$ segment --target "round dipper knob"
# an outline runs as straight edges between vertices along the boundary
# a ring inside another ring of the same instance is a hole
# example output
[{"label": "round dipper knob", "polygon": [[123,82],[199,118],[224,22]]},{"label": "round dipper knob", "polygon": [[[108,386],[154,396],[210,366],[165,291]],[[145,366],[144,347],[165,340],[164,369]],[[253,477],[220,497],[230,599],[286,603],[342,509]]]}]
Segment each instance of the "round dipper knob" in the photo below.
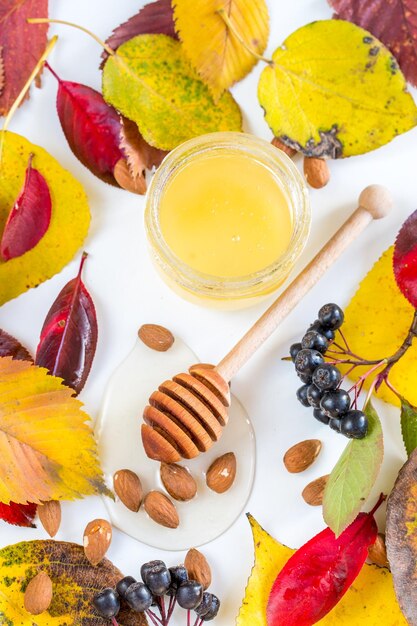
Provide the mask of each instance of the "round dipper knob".
[{"label": "round dipper knob", "polygon": [[365,209],[372,215],[373,219],[380,219],[389,214],[394,205],[393,198],[389,190],[383,186],[374,184],[367,187],[362,191],[359,197],[359,206]]}]

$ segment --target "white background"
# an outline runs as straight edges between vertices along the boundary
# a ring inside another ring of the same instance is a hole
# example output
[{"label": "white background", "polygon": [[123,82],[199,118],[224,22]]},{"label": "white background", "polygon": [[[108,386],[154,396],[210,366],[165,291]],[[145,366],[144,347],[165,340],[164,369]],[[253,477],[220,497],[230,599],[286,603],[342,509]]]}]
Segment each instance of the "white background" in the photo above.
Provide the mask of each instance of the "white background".
[{"label": "white background", "polygon": [[[416,144],[417,133],[415,129],[374,153],[331,164],[332,177],[327,189],[312,192],[313,227],[310,240],[297,269],[303,266],[356,206],[357,198],[362,188],[371,183],[381,182],[389,186],[395,197],[396,208],[390,217],[370,227],[304,300],[233,382],[233,390],[246,407],[256,429],[258,462],[254,489],[247,508],[276,538],[295,548],[323,528],[321,510],[307,507],[299,494],[309,481],[330,471],[346,443],[345,439],[318,423],[295,399],[297,381],[290,366],[279,361],[294,339],[300,337],[323,303],[333,301],[345,306],[355,291],[359,281],[386,247],[391,244],[401,223],[417,206]],[[265,308],[267,303],[248,310],[227,313],[201,308],[180,299],[158,277],[148,258],[143,225],[144,199],[106,185],[97,179],[77,161],[67,146],[55,110],[56,81],[45,71],[42,90],[32,89],[31,99],[16,114],[10,128],[45,148],[84,184],[91,206],[92,224],[85,248],[90,253],[83,276],[98,309],[99,341],[91,374],[81,397],[93,419],[98,415],[101,398],[110,374],[132,348],[138,327],[144,323],[161,323],[183,338],[203,361],[216,363]],[[229,626],[234,623],[252,563],[252,541],[248,523],[243,515],[227,533],[203,549],[213,568],[213,590],[223,600],[223,609],[215,624]],[[80,254],[57,276],[0,308],[0,327],[17,337],[34,352],[43,320],[52,302],[64,284],[77,273]],[[59,42],[49,60],[61,77],[100,88],[99,46],[86,35],[66,27],[52,25],[50,33],[59,35]],[[135,13],[143,3],[132,0],[73,0],[65,2],[50,0],[51,17],[70,20],[87,26],[103,39],[114,27]],[[269,54],[294,30],[308,22],[332,16],[325,0],[269,0],[271,27]],[[138,576],[140,564],[151,558],[165,558],[170,565],[183,561],[184,553],[161,553],[147,547],[116,531],[108,555],[126,574]],[[380,404],[388,450],[376,491],[390,489],[404,456],[399,434],[397,411]],[[80,542],[85,524],[95,517],[106,516],[104,505],[97,497],[63,506],[63,523],[57,539]],[[269,140],[271,135],[257,101],[256,86],[261,68],[261,64],[233,91],[244,112],[246,129]],[[323,450],[317,462],[306,473],[296,476],[287,474],[282,465],[282,455],[290,445],[311,436],[323,440]],[[47,537],[41,527],[35,530],[10,527],[0,522],[0,545]],[[182,615],[177,624],[185,623]]]}]

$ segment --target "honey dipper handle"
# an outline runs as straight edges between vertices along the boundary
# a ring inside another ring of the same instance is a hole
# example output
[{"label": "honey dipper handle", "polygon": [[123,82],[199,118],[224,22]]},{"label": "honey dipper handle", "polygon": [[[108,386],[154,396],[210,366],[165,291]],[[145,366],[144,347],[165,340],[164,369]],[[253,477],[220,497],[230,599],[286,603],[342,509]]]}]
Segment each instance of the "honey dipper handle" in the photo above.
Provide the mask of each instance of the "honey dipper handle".
[{"label": "honey dipper handle", "polygon": [[264,342],[271,335],[281,322],[313,287],[327,270],[349,245],[368,225],[374,219],[380,219],[389,213],[393,204],[391,195],[387,189],[378,185],[373,185],[364,189],[359,198],[359,206],[354,212],[318,253],[269,308],[215,368],[227,382],[234,376]]}]

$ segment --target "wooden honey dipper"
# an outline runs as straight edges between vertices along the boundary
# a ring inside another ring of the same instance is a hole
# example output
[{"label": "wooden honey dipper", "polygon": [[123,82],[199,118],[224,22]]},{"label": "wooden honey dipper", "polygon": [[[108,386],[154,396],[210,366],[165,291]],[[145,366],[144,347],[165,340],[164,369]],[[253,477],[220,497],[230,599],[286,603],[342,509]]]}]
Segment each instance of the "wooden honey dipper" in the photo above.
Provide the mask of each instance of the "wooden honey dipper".
[{"label": "wooden honey dipper", "polygon": [[366,188],[359,197],[358,207],[349,218],[302,271],[216,367],[200,364],[192,366],[187,373],[181,373],[162,383],[150,397],[149,404],[144,411],[144,423],[142,427],[142,440],[147,456],[160,462],[173,463],[183,458],[190,459],[206,451],[219,439],[228,420],[228,408],[230,404],[229,382],[232,378],[271,334],[350,244],[373,220],[385,217],[391,209],[393,204],[390,192],[377,184]]}]

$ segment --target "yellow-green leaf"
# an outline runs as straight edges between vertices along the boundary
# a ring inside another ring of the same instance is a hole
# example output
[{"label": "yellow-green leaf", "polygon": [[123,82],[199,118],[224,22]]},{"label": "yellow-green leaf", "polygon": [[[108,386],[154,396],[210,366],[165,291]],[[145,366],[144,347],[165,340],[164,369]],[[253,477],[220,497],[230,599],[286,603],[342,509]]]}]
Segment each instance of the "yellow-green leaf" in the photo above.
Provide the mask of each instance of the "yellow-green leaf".
[{"label": "yellow-green leaf", "polygon": [[216,105],[211,96],[207,86],[201,81],[189,62],[180,43],[167,35],[140,35],[121,45],[115,54],[108,59],[103,70],[103,92],[105,99],[126,117],[136,122],[143,137],[151,145],[162,150],[170,150],[186,140],[207,133],[219,131],[240,131],[242,122],[240,109],[230,93],[225,93]]},{"label": "yellow-green leaf", "polygon": [[184,51],[201,78],[208,86],[215,100],[235,82],[245,77],[257,62],[256,57],[247,50],[227,26],[218,12],[224,10],[235,30],[251,50],[259,55],[263,54],[267,44],[269,32],[269,17],[265,0],[174,0],[174,16],[178,33],[183,44]]},{"label": "yellow-green leaf", "polygon": [[81,409],[83,404],[72,395],[74,391],[64,386],[61,379],[48,374],[47,370],[25,361],[19,361],[3,356],[0,360],[0,502],[35,503],[51,500],[71,500],[95,493],[109,493],[103,482],[97,456],[97,450],[91,427],[87,424],[88,416]]},{"label": "yellow-green leaf", "polygon": [[[351,626],[361,624],[368,626],[379,626],[383,623],[390,626],[406,626],[407,622],[403,616],[396,601],[391,574],[387,569],[365,564],[360,573],[351,587],[338,604],[327,616],[317,623],[323,626]],[[295,551],[281,544],[271,537],[256,521],[252,516],[248,516],[252,528],[255,553],[255,563],[246,589],[246,593],[236,621],[236,626],[267,626],[266,609],[269,594],[276,577],[282,568]]]},{"label": "yellow-green leaf", "polygon": [[0,258],[0,305],[48,279],[60,271],[73,257],[82,244],[87,234],[90,221],[90,214],[86,196],[81,184],[50,155],[42,148],[31,143],[22,136],[7,131],[5,135],[0,170],[0,233],[3,231],[7,218],[23,184],[29,155],[34,154],[34,165],[44,177],[48,185],[52,201],[52,211],[51,220],[48,230],[36,246],[21,256],[5,262]]},{"label": "yellow-green leaf", "polygon": [[[99,617],[93,608],[91,602],[94,595],[103,588],[115,585],[124,576],[109,560],[103,559],[99,565],[93,567],[86,558],[82,546],[72,543],[48,540],[23,542],[0,549],[0,625],[9,626],[110,626],[110,621]],[[29,582],[40,571],[47,573],[53,582],[53,595],[52,602],[48,610],[40,615],[32,616],[24,609],[24,592]],[[117,618],[120,626],[146,626],[146,620],[143,615],[123,608]]]},{"label": "yellow-green leaf", "polygon": [[274,134],[287,144],[309,156],[340,158],[364,153],[380,147],[417,124],[417,109],[411,96],[406,90],[406,82],[394,58],[385,46],[366,31],[355,25],[341,20],[325,20],[309,24],[294,32],[273,55],[273,66],[267,66],[261,74],[258,90],[259,101],[265,112],[265,117]]}]

